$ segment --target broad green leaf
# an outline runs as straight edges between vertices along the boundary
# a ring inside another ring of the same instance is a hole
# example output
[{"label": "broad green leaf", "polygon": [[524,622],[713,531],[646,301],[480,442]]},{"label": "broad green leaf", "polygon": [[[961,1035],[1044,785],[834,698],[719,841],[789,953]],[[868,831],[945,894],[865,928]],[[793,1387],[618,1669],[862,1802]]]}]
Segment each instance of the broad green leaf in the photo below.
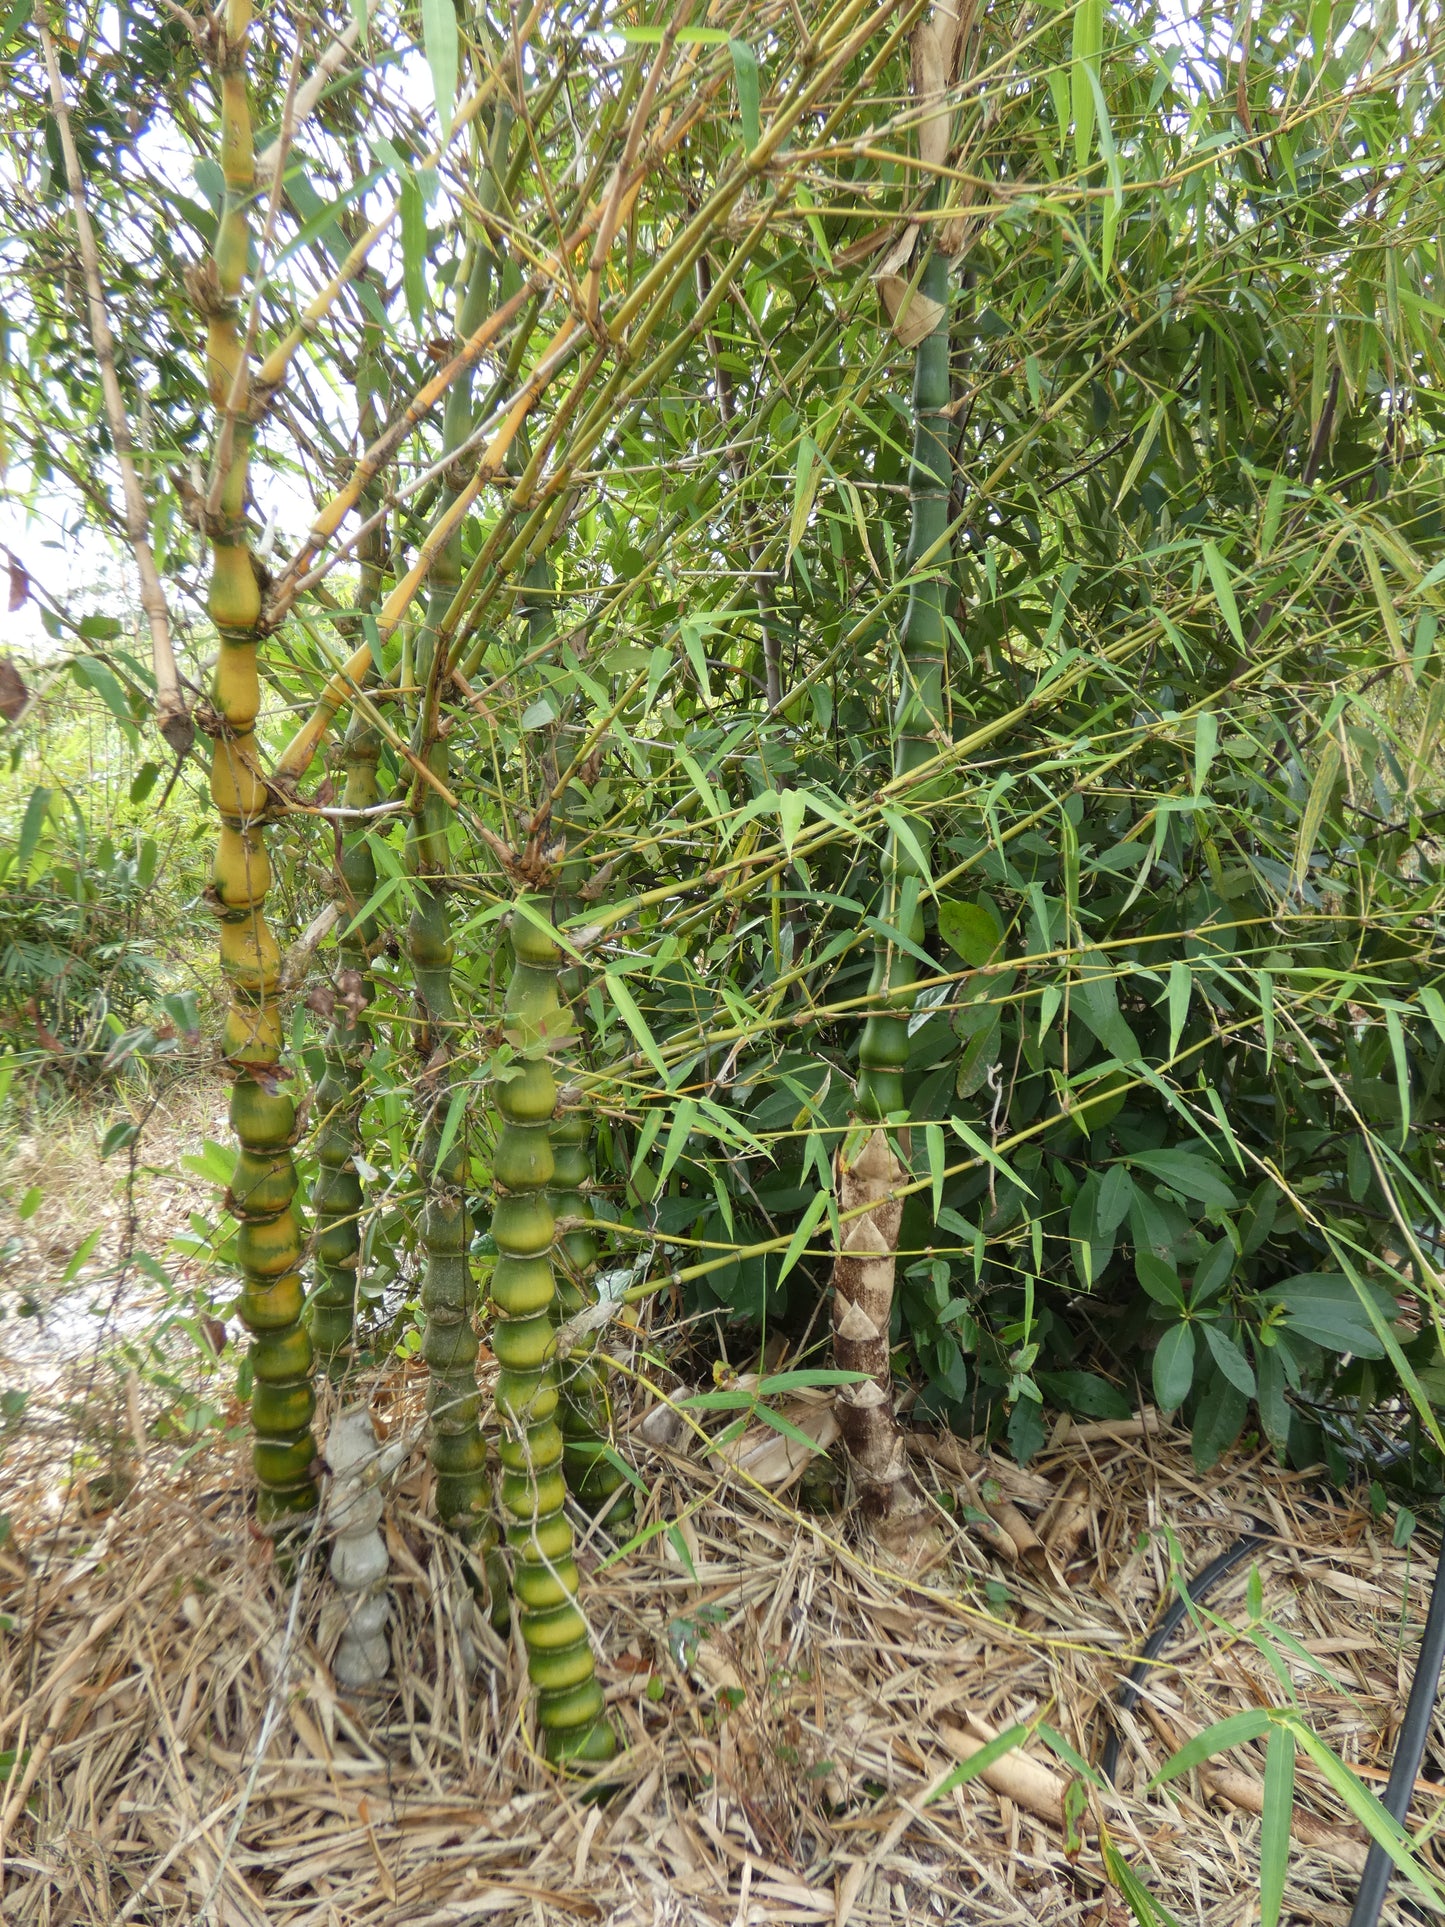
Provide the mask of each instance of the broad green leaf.
[{"label": "broad green leaf", "polygon": [[1152,1379],[1155,1398],[1162,1412],[1171,1413],[1186,1399],[1193,1381],[1195,1360],[1195,1333],[1192,1323],[1182,1322],[1169,1328],[1155,1351],[1152,1370]]},{"label": "broad green leaf", "polygon": [[1148,1172],[1184,1197],[1191,1198],[1211,1209],[1231,1209],[1237,1202],[1235,1194],[1227,1182],[1219,1165],[1195,1151],[1178,1148],[1167,1148],[1156,1151],[1139,1151],[1130,1154],[1130,1165]]},{"label": "broad green leaf", "polygon": [[996,915],[984,902],[940,899],[937,908],[938,931],[943,940],[972,968],[981,968],[995,959],[1002,945],[1003,934]]}]

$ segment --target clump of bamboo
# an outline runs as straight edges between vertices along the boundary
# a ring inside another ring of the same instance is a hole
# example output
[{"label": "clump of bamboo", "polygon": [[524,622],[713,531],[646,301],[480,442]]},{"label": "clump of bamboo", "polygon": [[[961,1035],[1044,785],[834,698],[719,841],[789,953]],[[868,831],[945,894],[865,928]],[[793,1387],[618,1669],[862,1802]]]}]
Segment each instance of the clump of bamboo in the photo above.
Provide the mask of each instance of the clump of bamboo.
[{"label": "clump of bamboo", "polygon": [[297,1178],[291,1152],[296,1135],[296,1106],[282,1087],[281,955],[262,914],[270,879],[263,828],[268,802],[254,733],[261,695],[257,661],[261,590],[247,542],[245,519],[249,447],[247,356],[238,314],[250,243],[247,209],[254,188],[254,160],[245,68],[250,0],[227,0],[216,43],[222,106],[221,162],[226,191],[212,259],[192,277],[191,291],[207,322],[207,390],[221,421],[212,491],[204,516],[213,554],[208,606],[220,642],[207,723],[213,739],[210,792],[221,822],[210,900],[219,918],[221,963],[230,993],[221,1049],[234,1078],[229,1118],[240,1145],[228,1199],[240,1223],[236,1249],[244,1281],[237,1309],[253,1336],[251,1410],[261,1523],[279,1527],[315,1507],[311,1340],[302,1321],[304,1291],[300,1268],[304,1238],[294,1207]]},{"label": "clump of bamboo", "polygon": [[502,1122],[493,1162],[498,1194],[492,1229],[499,1254],[491,1284],[495,1320],[492,1343],[500,1368],[494,1402],[503,1430],[501,1494],[514,1563],[513,1586],[547,1756],[554,1760],[601,1761],[611,1757],[617,1742],[606,1720],[586,1623],[575,1602],[579,1584],[566,1498],[554,1325],[555,1283],[552,1256],[556,1225],[548,1189],[555,1175],[551,1130],[558,1089],[548,1059],[566,1035],[570,1017],[558,994],[559,946],[527,910],[532,901],[541,917],[545,900],[522,898],[513,915],[511,937],[515,963],[504,1006],[504,1035],[517,1060],[497,1093]]},{"label": "clump of bamboo", "polygon": [[[892,1404],[889,1339],[901,1205],[891,1196],[903,1171],[886,1130],[907,1118],[903,1078],[917,964],[909,948],[879,937],[869,989],[878,1002],[862,1032],[856,1112],[864,1124],[846,1141],[839,1159],[839,1200],[845,1227],[833,1275],[834,1352],[839,1368],[867,1373],[863,1382],[842,1388],[836,1402],[840,1428],[861,1507],[888,1540],[909,1540],[921,1503],[908,1476],[906,1453]],[[910,478],[911,526],[907,554],[910,588],[897,659],[901,686],[895,717],[895,776],[907,775],[936,754],[944,722],[950,461],[945,410],[949,396],[948,263],[937,251],[924,266],[918,294],[937,309],[936,323],[915,349],[914,432]],[[917,947],[922,944],[929,833],[925,816],[911,815],[912,842],[891,832],[883,856],[884,920]]]}]

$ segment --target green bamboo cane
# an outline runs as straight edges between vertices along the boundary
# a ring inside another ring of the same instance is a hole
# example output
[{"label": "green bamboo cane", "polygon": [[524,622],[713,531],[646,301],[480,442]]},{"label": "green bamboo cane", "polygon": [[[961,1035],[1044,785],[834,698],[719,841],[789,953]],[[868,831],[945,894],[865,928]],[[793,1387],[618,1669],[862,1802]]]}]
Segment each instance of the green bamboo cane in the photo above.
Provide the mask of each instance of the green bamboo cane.
[{"label": "green bamboo cane", "polygon": [[221,97],[221,161],[225,193],[212,259],[191,281],[191,292],[207,323],[207,375],[210,400],[222,419],[216,514],[207,520],[213,558],[207,605],[220,641],[208,728],[213,738],[210,793],[221,822],[211,893],[229,999],[221,1050],[234,1078],[229,1119],[240,1145],[228,1199],[240,1223],[236,1251],[243,1276],[238,1311],[251,1334],[253,1459],[259,1486],[260,1523],[278,1531],[315,1507],[311,1339],[302,1320],[304,1290],[300,1268],[304,1239],[294,1206],[297,1177],[290,1149],[296,1137],[296,1105],[282,1086],[281,956],[262,914],[270,879],[263,828],[268,802],[254,734],[261,699],[257,659],[261,588],[247,543],[245,515],[250,444],[247,353],[238,318],[250,243],[248,211],[254,187],[254,158],[246,76],[246,49],[251,20],[250,0],[227,0],[216,43]]},{"label": "green bamboo cane", "polygon": [[503,1428],[501,1495],[514,1562],[513,1585],[546,1754],[553,1761],[603,1762],[615,1752],[616,1738],[605,1718],[586,1621],[575,1603],[579,1582],[566,1499],[553,1317],[556,1294],[553,1260],[555,1221],[548,1189],[555,1176],[551,1131],[558,1090],[549,1060],[565,1040],[571,1021],[557,989],[561,950],[539,919],[549,921],[550,898],[521,898],[512,916],[514,967],[503,1011],[504,1037],[520,1062],[497,1092],[502,1121],[493,1162],[498,1198],[492,1229],[499,1255],[492,1278],[493,1346],[500,1367],[494,1405]]},{"label": "green bamboo cane", "polygon": [[[365,820],[343,831],[339,870],[345,930],[338,944],[340,966],[334,988],[331,1022],[324,1043],[325,1072],[316,1091],[319,1121],[313,1144],[319,1167],[313,1190],[317,1287],[310,1306],[312,1341],[329,1375],[341,1376],[352,1357],[362,1244],[361,1215],[364,1197],[356,1160],[363,1149],[360,1118],[371,1039],[367,1010],[375,994],[370,965],[379,928],[375,916],[355,921],[376,890],[377,874]],[[380,735],[362,708],[355,707],[344,740],[344,806],[350,810],[370,810],[379,800]],[[364,615],[373,609],[380,594],[385,538],[383,525],[375,525],[358,548],[360,571],[355,607]],[[374,378],[377,325],[368,320],[358,369],[359,431],[364,442],[375,434],[379,414]],[[375,495],[363,502],[368,513],[376,507]]]},{"label": "green bamboo cane", "polygon": [[[925,1551],[929,1534],[918,1529],[922,1503],[912,1486],[891,1397],[890,1328],[902,1201],[895,1195],[902,1172],[886,1127],[907,1118],[903,1081],[918,964],[911,948],[879,936],[868,990],[877,1002],[862,1031],[856,1112],[862,1126],[845,1141],[838,1159],[839,1209],[852,1217],[841,1237],[833,1273],[834,1355],[838,1368],[867,1375],[839,1391],[835,1409],[861,1507],[880,1532],[916,1557]],[[924,265],[917,297],[937,305],[936,323],[916,348],[913,397],[914,433],[910,479],[911,525],[906,565],[912,577],[898,651],[900,690],[894,721],[894,776],[901,779],[935,758],[945,722],[946,588],[951,575],[948,523],[951,468],[944,411],[949,399],[948,262],[936,251]],[[925,936],[921,893],[929,881],[930,837],[926,816],[916,806],[927,799],[914,792],[903,820],[910,834],[891,828],[882,859],[883,922],[917,947]]]},{"label": "green bamboo cane", "polygon": [[[583,1009],[584,970],[570,962],[560,973],[559,986],[573,1016],[566,1043],[559,1043],[558,1068],[565,1085],[550,1131],[554,1170],[547,1195],[555,1218],[569,1220],[553,1251],[558,1319],[570,1321],[598,1302],[595,1273],[601,1249],[591,1205],[593,1124],[589,1103],[569,1078],[578,1061],[577,1030]],[[579,1331],[561,1371],[560,1404],[564,1473],[573,1497],[592,1513],[607,1507],[607,1521],[614,1530],[631,1519],[634,1509],[627,1479],[611,1455],[611,1403],[598,1330]],[[525,624],[528,659],[539,657],[556,628],[551,566],[544,554],[528,569],[519,606]],[[582,910],[583,860],[567,850],[571,827],[563,813],[553,810],[550,828],[561,847],[552,916],[555,925],[565,923]],[[575,792],[570,789],[562,798],[562,811]]]},{"label": "green bamboo cane", "polygon": [[[407,940],[414,973],[421,1097],[426,1111],[418,1152],[417,1184],[425,1199],[421,1217],[424,1269],[421,1299],[424,1315],[423,1356],[429,1369],[427,1453],[435,1474],[438,1519],[482,1558],[496,1610],[501,1607],[498,1566],[491,1554],[496,1542],[475,1368],[479,1347],[473,1320],[476,1294],[470,1259],[472,1225],[467,1196],[469,1168],[466,1089],[455,1073],[460,1020],[453,995],[449,836],[454,813],[436,785],[418,782],[405,853],[416,891]],[[438,554],[432,568],[426,614],[415,647],[416,676],[423,693],[413,743],[415,753],[445,789],[449,773],[448,741],[438,728],[443,663],[436,627],[460,580],[461,543],[459,530]],[[490,287],[491,255],[478,245],[463,276],[459,325],[464,334],[476,326]],[[449,391],[443,422],[444,451],[460,448],[470,430],[470,378]]]}]

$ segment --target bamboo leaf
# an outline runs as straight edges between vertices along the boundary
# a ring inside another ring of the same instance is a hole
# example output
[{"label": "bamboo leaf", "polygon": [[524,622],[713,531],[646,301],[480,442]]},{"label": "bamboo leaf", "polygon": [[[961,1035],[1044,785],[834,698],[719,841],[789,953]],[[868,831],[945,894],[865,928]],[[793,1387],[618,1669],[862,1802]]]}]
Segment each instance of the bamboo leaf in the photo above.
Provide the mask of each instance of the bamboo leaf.
[{"label": "bamboo leaf", "polygon": [[1175,959],[1170,966],[1167,989],[1170,1030],[1169,1053],[1171,1059],[1176,1055],[1188,1015],[1194,981],[1189,965],[1183,959]]},{"label": "bamboo leaf", "polygon": [[1404,1830],[1378,1799],[1347,1766],[1296,1714],[1290,1713],[1281,1716],[1293,1734],[1299,1750],[1307,1754],[1355,1818],[1391,1857],[1392,1862],[1435,1907],[1445,1906],[1445,1893],[1421,1862]]},{"label": "bamboo leaf", "polygon": [[1015,1750],[1028,1738],[1028,1727],[1016,1723],[980,1746],[978,1750],[952,1768],[928,1797],[928,1802],[940,1798],[969,1783],[1006,1755]]},{"label": "bamboo leaf", "polygon": [[665,1060],[627,985],[619,972],[609,970],[606,974],[607,994],[611,997],[628,1028],[649,1062],[657,1072],[666,1087],[670,1088],[669,1076]]},{"label": "bamboo leaf", "polygon": [[421,11],[424,53],[430,70],[443,143],[449,139],[454,108],[459,68],[459,34],[452,0],[421,0]]},{"label": "bamboo leaf", "polygon": [[1278,1927],[1286,1874],[1289,1866],[1293,1813],[1296,1745],[1293,1733],[1283,1723],[1270,1735],[1266,1759],[1260,1846],[1260,1927]]},{"label": "bamboo leaf", "polygon": [[1146,420],[1143,431],[1114,498],[1113,506],[1116,512],[1133,487],[1152,449],[1167,408],[1174,398],[1171,394],[1155,404]]},{"label": "bamboo leaf", "polygon": [[31,791],[22,820],[16,855],[15,867],[17,879],[22,885],[28,878],[29,872],[50,808],[52,792],[47,786],[37,786]]},{"label": "bamboo leaf", "polygon": [[784,1255],[777,1277],[779,1285],[790,1272],[801,1257],[813,1233],[826,1212],[829,1193],[820,1191],[813,1198],[794,1232]]},{"label": "bamboo leaf", "polygon": [[955,1115],[950,1118],[952,1128],[969,1149],[981,1158],[1009,1182],[1028,1196],[1032,1197],[1036,1195],[1032,1188],[1022,1178],[971,1126]]},{"label": "bamboo leaf", "polygon": [[1212,541],[1205,539],[1201,544],[1204,561],[1214,590],[1216,601],[1235,640],[1243,647],[1245,639],[1239,612],[1227,564],[1218,548]]},{"label": "bamboo leaf", "polygon": [[729,41],[746,150],[750,153],[758,146],[761,138],[760,119],[760,76],[758,58],[750,46],[735,38]]},{"label": "bamboo leaf", "polygon": [[1072,44],[1071,105],[1074,127],[1074,165],[1081,173],[1088,165],[1093,142],[1095,117],[1095,90],[1103,27],[1103,0],[1079,0],[1074,17]]},{"label": "bamboo leaf", "polygon": [[925,1140],[932,1185],[933,1210],[935,1222],[942,1207],[942,1197],[945,1177],[946,1157],[944,1132],[941,1125],[935,1122],[927,1122],[924,1128]]},{"label": "bamboo leaf", "polygon": [[1279,1717],[1263,1707],[1252,1707],[1226,1717],[1192,1738],[1155,1772],[1148,1784],[1152,1788],[1179,1777],[1220,1753],[1258,1739],[1270,1732]]},{"label": "bamboo leaf", "polygon": [[1334,737],[1328,737],[1324,745],[1301,820],[1292,863],[1292,883],[1297,890],[1303,883],[1341,766],[1342,759],[1339,743]]}]

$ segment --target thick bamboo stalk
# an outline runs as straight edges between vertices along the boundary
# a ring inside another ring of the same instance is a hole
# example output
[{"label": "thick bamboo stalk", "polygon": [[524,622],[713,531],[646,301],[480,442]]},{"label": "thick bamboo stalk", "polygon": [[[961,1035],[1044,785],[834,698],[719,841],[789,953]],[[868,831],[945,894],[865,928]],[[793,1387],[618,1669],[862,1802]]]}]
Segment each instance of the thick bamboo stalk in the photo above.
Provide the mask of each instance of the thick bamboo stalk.
[{"label": "thick bamboo stalk", "polygon": [[523,898],[513,914],[511,938],[515,963],[504,1006],[504,1034],[519,1063],[497,1092],[502,1121],[493,1165],[498,1195],[492,1230],[499,1254],[492,1280],[493,1346],[500,1368],[493,1402],[503,1428],[501,1494],[514,1564],[513,1585],[546,1754],[553,1760],[601,1761],[611,1757],[617,1741],[604,1713],[586,1622],[576,1604],[579,1579],[566,1500],[554,1327],[555,1283],[552,1255],[556,1226],[547,1190],[556,1175],[550,1132],[558,1091],[548,1059],[564,1040],[570,1019],[557,991],[561,950],[527,909],[546,919],[550,901]]},{"label": "thick bamboo stalk", "polygon": [[[909,1476],[906,1449],[892,1405],[889,1339],[901,1205],[892,1196],[902,1172],[884,1124],[906,1118],[903,1078],[918,964],[911,948],[880,936],[869,987],[875,1005],[862,1032],[856,1111],[866,1126],[845,1144],[838,1159],[840,1208],[859,1212],[845,1231],[832,1272],[834,1352],[838,1368],[867,1374],[860,1383],[839,1388],[836,1410],[860,1506],[884,1537],[919,1548],[925,1536],[916,1529],[926,1509]],[[910,476],[911,526],[906,565],[912,577],[897,657],[901,687],[895,715],[894,779],[918,769],[935,755],[944,724],[945,588],[950,559],[947,538],[950,459],[943,411],[949,398],[948,262],[935,252],[924,266],[919,295],[937,305],[939,319],[915,351],[914,436]],[[930,841],[926,817],[910,812],[911,838],[891,830],[883,856],[884,922],[917,947],[925,935],[921,893],[926,884]]]},{"label": "thick bamboo stalk", "polygon": [[[496,1540],[475,1370],[479,1346],[474,1324],[476,1293],[470,1258],[472,1223],[467,1200],[470,1164],[465,1089],[456,1064],[461,1023],[454,999],[449,881],[452,865],[448,836],[455,813],[439,788],[418,782],[407,840],[407,865],[416,884],[408,935],[417,1011],[416,1039],[424,1120],[418,1152],[417,1184],[425,1199],[422,1213],[424,1356],[429,1369],[427,1453],[436,1477],[435,1499],[438,1518],[479,1558],[498,1611],[505,1596],[494,1552]],[[436,549],[425,621],[415,644],[415,669],[423,693],[413,739],[413,752],[444,786],[450,769],[447,741],[437,728],[441,664],[435,625],[460,577],[460,533],[454,520],[448,538]],[[459,325],[464,332],[474,327],[490,283],[490,256],[479,247],[464,272]],[[448,396],[443,433],[444,446],[455,450],[469,433],[470,384],[458,384]]]},{"label": "thick bamboo stalk", "polygon": [[[372,1041],[367,1012],[375,991],[370,967],[379,929],[375,916],[355,921],[376,890],[377,874],[365,820],[342,834],[339,883],[344,922],[330,1024],[324,1044],[325,1072],[317,1090],[318,1122],[315,1142],[318,1170],[313,1192],[317,1285],[310,1308],[311,1330],[317,1352],[330,1376],[342,1376],[352,1356],[362,1251],[361,1218],[364,1196],[356,1159],[363,1149],[360,1119],[366,1068]],[[373,810],[379,801],[380,733],[360,706],[353,712],[344,744],[344,807],[358,811]],[[362,548],[356,610],[369,613],[379,595],[385,542],[383,526],[375,524]],[[369,323],[357,377],[360,433],[373,433],[377,414],[374,380],[376,326]]]},{"label": "thick bamboo stalk", "polygon": [[[606,1506],[608,1524],[614,1531],[631,1519],[634,1509],[628,1482],[612,1457],[611,1410],[605,1355],[599,1356],[600,1332],[595,1328],[579,1331],[560,1367],[560,1425],[564,1440],[563,1465],[568,1487],[577,1501],[594,1513]],[[571,1220],[571,1227],[559,1235],[554,1251],[557,1315],[565,1323],[597,1302],[595,1272],[601,1249],[591,1208],[593,1122],[585,1095],[569,1081],[550,1129],[553,1169],[547,1197],[555,1218]],[[525,622],[528,660],[537,659],[556,630],[551,567],[544,555],[528,571],[519,608]],[[575,833],[564,812],[569,798],[563,793],[561,810],[553,809],[549,821],[558,855],[558,887],[549,911],[555,924],[565,923],[582,908],[583,859],[567,851]],[[577,1032],[583,1005],[584,971],[572,963],[561,971],[558,985],[571,1013],[564,1041],[559,1039],[557,1068],[565,1080],[577,1064]],[[555,762],[555,745],[547,760],[549,772]]]},{"label": "thick bamboo stalk", "polygon": [[220,514],[210,522],[213,566],[207,603],[220,643],[212,693],[211,797],[222,821],[210,900],[220,920],[220,953],[230,995],[221,1051],[234,1076],[229,1118],[240,1144],[228,1199],[240,1223],[236,1246],[243,1279],[238,1311],[251,1333],[253,1457],[259,1485],[258,1515],[263,1525],[280,1529],[316,1506],[311,1341],[302,1319],[304,1291],[300,1270],[304,1239],[294,1206],[296,1174],[290,1150],[296,1134],[295,1105],[284,1088],[280,953],[262,914],[270,877],[262,826],[268,802],[254,737],[260,698],[257,658],[261,589],[247,545],[244,517],[250,437],[244,416],[247,366],[237,319],[249,248],[247,209],[255,178],[244,60],[251,17],[249,0],[228,0],[216,46],[222,108],[221,157],[225,194],[212,260],[191,288],[206,319],[209,398],[219,414],[240,390],[242,409],[219,490]]}]

